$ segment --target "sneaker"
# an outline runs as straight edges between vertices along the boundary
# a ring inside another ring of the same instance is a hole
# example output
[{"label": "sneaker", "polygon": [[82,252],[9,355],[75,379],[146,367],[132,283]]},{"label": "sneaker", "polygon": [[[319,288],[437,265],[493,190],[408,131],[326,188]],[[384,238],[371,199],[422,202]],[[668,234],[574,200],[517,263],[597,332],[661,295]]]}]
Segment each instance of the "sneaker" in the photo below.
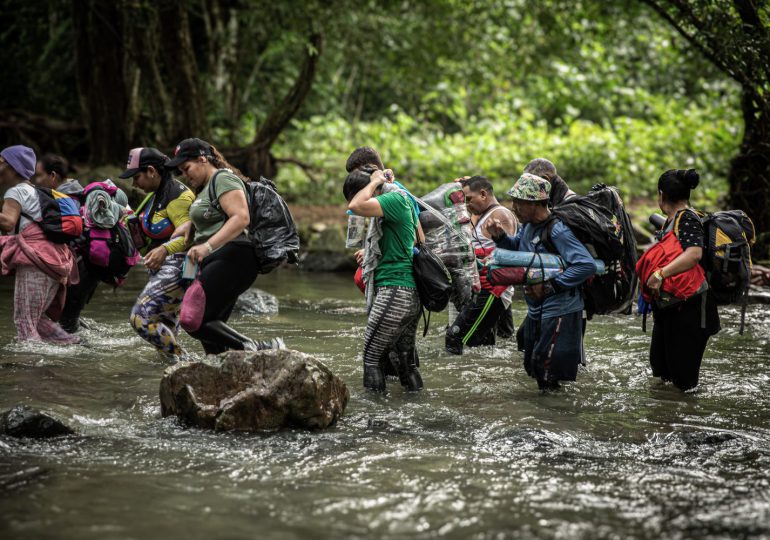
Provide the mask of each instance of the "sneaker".
[{"label": "sneaker", "polygon": [[245,350],[251,351],[266,350],[283,350],[287,349],[287,348],[282,338],[278,337],[265,340],[251,341],[245,344]]}]

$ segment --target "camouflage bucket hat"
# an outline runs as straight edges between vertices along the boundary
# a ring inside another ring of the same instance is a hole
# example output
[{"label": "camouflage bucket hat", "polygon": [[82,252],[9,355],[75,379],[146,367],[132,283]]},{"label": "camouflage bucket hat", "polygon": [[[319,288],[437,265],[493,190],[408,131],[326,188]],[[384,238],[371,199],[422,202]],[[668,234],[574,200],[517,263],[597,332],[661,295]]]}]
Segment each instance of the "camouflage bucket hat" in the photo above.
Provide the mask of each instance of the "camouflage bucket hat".
[{"label": "camouflage bucket hat", "polygon": [[524,173],[507,193],[511,198],[527,201],[531,201],[535,202],[548,200],[551,187],[550,183],[545,179],[529,173]]}]

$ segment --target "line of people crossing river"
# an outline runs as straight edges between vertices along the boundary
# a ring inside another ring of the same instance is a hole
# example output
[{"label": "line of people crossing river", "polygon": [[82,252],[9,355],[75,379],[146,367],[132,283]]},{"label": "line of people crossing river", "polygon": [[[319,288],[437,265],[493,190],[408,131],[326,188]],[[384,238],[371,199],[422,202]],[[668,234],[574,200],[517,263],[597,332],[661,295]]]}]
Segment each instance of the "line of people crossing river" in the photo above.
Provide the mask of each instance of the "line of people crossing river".
[{"label": "line of people crossing river", "polygon": [[[713,269],[714,247],[711,232],[715,227],[736,246],[742,233],[746,249],[735,249],[729,260],[745,264],[754,233],[746,214],[732,216],[742,231],[689,207],[690,192],[700,183],[695,170],[668,170],[658,179],[659,241],[638,258],[628,219],[617,191],[600,185],[583,198],[571,191],[550,160],[534,158],[508,191],[513,210],[501,204],[490,181],[484,176],[464,176],[436,190],[434,196],[414,197],[372,147],[360,147],[348,157],[342,191],[358,241],[356,281],[366,295],[368,318],[361,355],[364,388],[383,393],[390,375],[410,392],[424,387],[416,338],[420,316],[452,305],[444,340],[447,353],[460,355],[467,347],[494,346],[498,338],[516,338],[526,372],[545,393],[575,379],[585,359],[584,338],[587,322],[593,315],[617,311],[630,312],[631,300],[654,317],[650,355],[652,373],[685,391],[697,388],[700,366],[709,337],[721,330],[716,304],[728,286]],[[294,223],[274,184],[265,178],[253,183],[208,142],[195,138],[181,140],[170,158],[156,148],[133,148],[121,176],[146,195],[136,208],[130,208],[126,194],[109,179],[83,185],[70,177],[67,160],[48,153],[38,160],[33,150],[20,144],[0,151],[0,232],[0,268],[4,275],[15,275],[14,318],[18,340],[79,344],[80,314],[101,282],[118,287],[141,256],[149,278],[130,311],[129,322],[139,336],[172,362],[189,357],[178,339],[180,327],[201,343],[204,353],[286,348],[281,337],[255,339],[240,333],[227,324],[237,299],[258,277],[285,262],[295,262],[299,245]],[[515,329],[510,303],[517,287],[523,292],[528,314]],[[738,298],[731,289],[728,302]]]}]

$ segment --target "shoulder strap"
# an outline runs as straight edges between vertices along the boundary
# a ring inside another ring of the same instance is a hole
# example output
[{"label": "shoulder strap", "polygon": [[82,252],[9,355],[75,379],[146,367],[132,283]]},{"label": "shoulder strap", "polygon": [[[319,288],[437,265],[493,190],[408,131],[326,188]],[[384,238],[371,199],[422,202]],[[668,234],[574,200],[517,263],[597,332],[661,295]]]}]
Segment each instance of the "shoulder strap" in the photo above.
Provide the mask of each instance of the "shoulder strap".
[{"label": "shoulder strap", "polygon": [[551,240],[551,236],[552,230],[559,218],[552,213],[547,219],[543,228],[541,232],[540,239],[540,244],[543,245],[548,252],[554,254],[558,254],[558,251],[555,246]]},{"label": "shoulder strap", "polygon": [[215,172],[208,184],[208,194],[210,201],[210,205],[217,210],[221,210],[221,205],[220,205],[216,196],[215,185],[216,177],[224,170],[220,169]]}]

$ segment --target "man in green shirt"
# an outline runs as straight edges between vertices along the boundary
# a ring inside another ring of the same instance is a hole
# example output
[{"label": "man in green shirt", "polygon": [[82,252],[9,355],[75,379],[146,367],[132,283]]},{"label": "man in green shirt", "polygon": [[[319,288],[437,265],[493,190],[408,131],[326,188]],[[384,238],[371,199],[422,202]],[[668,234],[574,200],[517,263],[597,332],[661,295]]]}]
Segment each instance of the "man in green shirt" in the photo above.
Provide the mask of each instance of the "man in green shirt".
[{"label": "man in green shirt", "polygon": [[370,311],[364,339],[364,387],[381,392],[385,390],[385,378],[382,363],[391,349],[396,352],[399,361],[398,370],[401,384],[409,390],[420,390],[423,386],[416,359],[415,340],[420,304],[412,271],[412,258],[417,226],[417,221],[410,198],[401,190],[387,188],[383,194],[383,184],[392,184],[393,175],[391,170],[374,170],[371,174],[361,169],[351,171],[346,179],[343,189],[344,196],[349,203],[349,210],[360,216],[374,218],[373,227],[367,238],[366,251],[363,262],[365,279],[373,279],[376,295]]}]

